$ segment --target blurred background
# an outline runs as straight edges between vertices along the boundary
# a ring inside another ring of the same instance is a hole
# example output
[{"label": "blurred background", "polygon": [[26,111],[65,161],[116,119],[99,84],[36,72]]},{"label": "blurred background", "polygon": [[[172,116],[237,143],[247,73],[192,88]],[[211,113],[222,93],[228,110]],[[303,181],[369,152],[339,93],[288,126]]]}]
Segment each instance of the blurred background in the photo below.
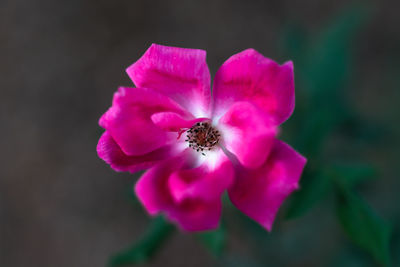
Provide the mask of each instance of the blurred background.
[{"label": "blurred background", "polygon": [[[137,262],[145,266],[400,266],[400,181],[399,177],[400,121],[399,103],[400,97],[400,21],[398,1],[261,1],[216,0],[194,1],[75,0],[63,1],[37,0],[1,0],[0,5],[0,122],[0,266],[64,267],[117,266],[121,263]],[[121,85],[130,86],[131,82],[124,69],[138,59],[152,43],[174,46],[206,49],[212,76],[229,56],[251,47],[281,63],[290,59],[294,61],[296,81],[296,109],[293,116],[282,127],[282,137],[310,160],[301,182],[302,190],[290,197],[280,211],[272,233],[268,233],[237,211],[226,200],[222,226],[218,231],[202,235],[182,234],[159,220],[152,221],[132,195],[132,187],[140,174],[116,173],[96,155],[96,144],[103,130],[97,124],[99,118],[111,104],[113,92]]]}]

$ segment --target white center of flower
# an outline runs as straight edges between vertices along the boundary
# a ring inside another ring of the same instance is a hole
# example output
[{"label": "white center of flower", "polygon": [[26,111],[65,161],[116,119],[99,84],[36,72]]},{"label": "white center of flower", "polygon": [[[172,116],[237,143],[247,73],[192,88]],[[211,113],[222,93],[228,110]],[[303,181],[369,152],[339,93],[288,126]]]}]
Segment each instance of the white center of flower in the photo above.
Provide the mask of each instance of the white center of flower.
[{"label": "white center of flower", "polygon": [[186,135],[187,139],[185,141],[189,143],[189,147],[198,152],[201,152],[204,156],[206,151],[210,151],[213,147],[217,145],[220,139],[220,135],[219,131],[212,127],[209,122],[199,122],[194,125],[188,130]]}]

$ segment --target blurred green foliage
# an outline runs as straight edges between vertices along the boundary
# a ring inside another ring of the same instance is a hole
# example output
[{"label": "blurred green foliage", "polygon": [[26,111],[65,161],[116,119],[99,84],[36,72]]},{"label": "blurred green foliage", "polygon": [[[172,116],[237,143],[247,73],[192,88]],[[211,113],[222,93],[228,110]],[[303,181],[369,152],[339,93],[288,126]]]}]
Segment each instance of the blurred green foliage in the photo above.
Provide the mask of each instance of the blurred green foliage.
[{"label": "blurred green foliage", "polygon": [[153,254],[157,251],[173,232],[174,228],[171,224],[167,223],[163,217],[157,217],[152,223],[146,234],[136,243],[131,247],[123,251],[118,253],[110,258],[109,265],[110,267],[123,266],[145,262],[151,258]]},{"label": "blurred green foliage", "polygon": [[337,17],[318,37],[312,40],[308,40],[299,26],[289,27],[283,39],[284,54],[290,56],[296,64],[296,81],[298,97],[297,101],[298,105],[293,120],[288,123],[292,130],[288,133],[300,133],[295,136],[288,136],[294,143],[296,148],[309,159],[308,165],[301,181],[301,190],[294,194],[287,212],[287,218],[294,218],[302,215],[331,193],[335,193],[337,197],[337,213],[339,221],[348,237],[358,246],[371,254],[378,264],[385,266],[390,266],[389,244],[390,238],[390,231],[388,225],[380,218],[374,212],[355,192],[355,187],[362,182],[376,176],[376,170],[367,164],[354,163],[336,164],[324,154],[324,145],[329,137],[346,124],[353,122],[354,115],[350,105],[346,101],[345,95],[351,78],[352,68],[353,43],[361,27],[368,19],[371,10],[362,5],[350,8]]},{"label": "blurred green foliage", "polygon": [[337,191],[337,213],[339,220],[348,236],[360,247],[371,253],[375,260],[382,265],[386,266],[390,266],[390,257],[389,248],[390,230],[387,224],[373,212],[373,210],[360,198],[346,187],[341,186]]},{"label": "blurred green foliage", "polygon": [[222,224],[219,228],[213,231],[210,231],[198,234],[197,235],[198,238],[204,245],[214,256],[219,257],[221,256],[224,251],[226,243],[226,230],[224,225]]}]

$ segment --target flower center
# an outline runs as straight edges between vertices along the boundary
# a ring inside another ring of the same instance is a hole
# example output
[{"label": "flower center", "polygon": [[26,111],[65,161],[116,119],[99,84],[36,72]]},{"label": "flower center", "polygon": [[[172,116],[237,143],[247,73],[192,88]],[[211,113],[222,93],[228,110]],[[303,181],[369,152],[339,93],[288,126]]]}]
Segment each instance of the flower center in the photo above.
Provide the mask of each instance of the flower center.
[{"label": "flower center", "polygon": [[210,123],[206,122],[199,122],[192,126],[187,132],[187,138],[185,141],[189,143],[189,147],[190,147],[198,152],[200,152],[205,155],[204,151],[211,151],[214,146],[218,144],[220,137],[219,131],[212,127]]}]

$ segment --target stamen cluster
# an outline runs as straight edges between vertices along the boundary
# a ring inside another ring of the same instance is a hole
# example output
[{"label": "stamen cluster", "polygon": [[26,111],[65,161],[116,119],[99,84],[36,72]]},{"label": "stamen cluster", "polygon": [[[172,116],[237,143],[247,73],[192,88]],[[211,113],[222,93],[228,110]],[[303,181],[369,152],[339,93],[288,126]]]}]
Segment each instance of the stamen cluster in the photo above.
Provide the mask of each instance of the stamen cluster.
[{"label": "stamen cluster", "polygon": [[205,155],[204,151],[211,151],[214,146],[218,144],[221,135],[220,135],[219,131],[212,127],[210,123],[206,122],[198,122],[187,131],[187,137],[186,141],[188,142],[190,147],[198,152],[200,152]]}]

